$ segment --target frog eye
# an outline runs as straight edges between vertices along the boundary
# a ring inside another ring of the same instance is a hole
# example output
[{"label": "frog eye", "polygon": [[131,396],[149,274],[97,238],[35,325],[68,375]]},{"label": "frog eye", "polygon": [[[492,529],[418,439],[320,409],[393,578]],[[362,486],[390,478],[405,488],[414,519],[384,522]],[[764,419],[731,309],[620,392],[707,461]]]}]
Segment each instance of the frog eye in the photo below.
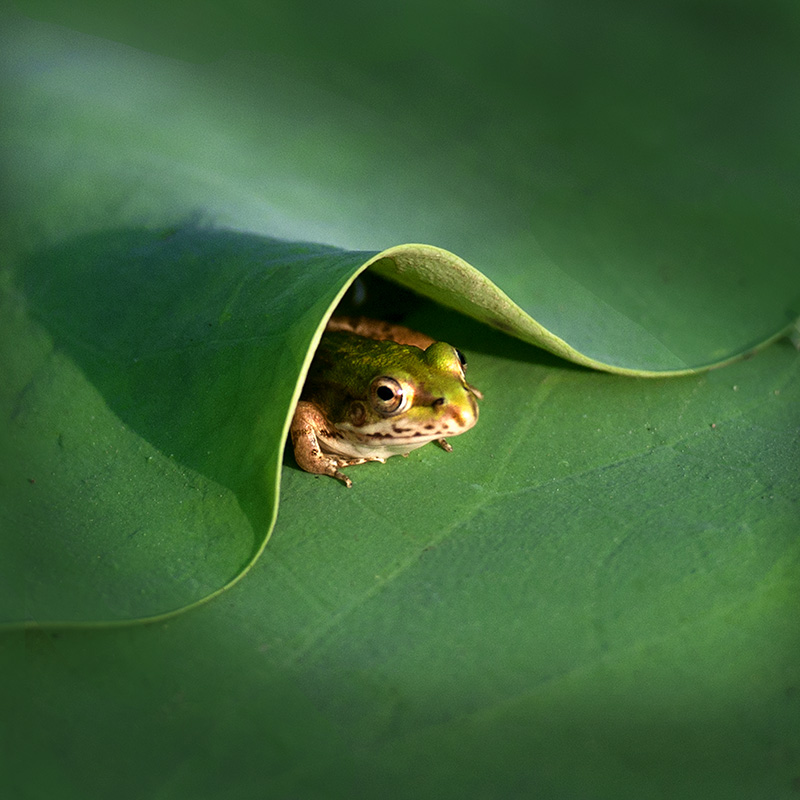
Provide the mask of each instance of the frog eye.
[{"label": "frog eye", "polygon": [[382,376],[374,379],[370,386],[370,402],[374,409],[380,413],[387,416],[393,415],[403,412],[409,407],[411,398],[402,385],[393,378]]}]

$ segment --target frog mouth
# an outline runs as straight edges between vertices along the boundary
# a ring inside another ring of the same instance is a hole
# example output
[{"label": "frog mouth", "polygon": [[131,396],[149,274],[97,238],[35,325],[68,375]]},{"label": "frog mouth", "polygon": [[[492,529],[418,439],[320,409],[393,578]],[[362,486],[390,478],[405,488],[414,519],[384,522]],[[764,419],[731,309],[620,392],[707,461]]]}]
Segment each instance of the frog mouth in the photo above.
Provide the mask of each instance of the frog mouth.
[{"label": "frog mouth", "polygon": [[477,423],[479,410],[476,395],[467,390],[459,401],[447,403],[446,398],[433,396],[425,398],[418,394],[415,399],[416,415],[423,419],[415,418],[414,410],[397,418],[385,417],[371,422],[348,420],[339,423],[338,430],[330,431],[325,443],[326,449],[345,455],[378,460],[397,454],[405,454],[430,442],[456,436],[472,428]]},{"label": "frog mouth", "polygon": [[[363,436],[365,441],[376,441],[391,444],[420,445],[444,436],[448,434],[445,428],[438,426],[426,426],[421,430],[399,424],[393,424],[390,431],[381,430],[371,431],[367,429],[361,429],[357,435]],[[452,430],[449,435],[453,435]]]},{"label": "frog mouth", "polygon": [[380,430],[373,429],[381,423],[377,423],[373,426],[364,426],[357,429],[349,427],[346,431],[324,441],[325,450],[350,457],[361,457],[373,460],[382,460],[393,455],[405,454],[445,435],[441,426],[435,426],[435,430],[424,430],[415,429],[396,422],[388,431],[383,424]]},{"label": "frog mouth", "polygon": [[381,442],[416,446],[445,437],[458,435],[470,429],[476,424],[478,416],[477,404],[473,402],[471,409],[450,408],[438,418],[420,425],[414,425],[402,420],[394,421],[387,431],[385,422],[366,425],[352,432],[358,437],[363,436],[365,441]]}]

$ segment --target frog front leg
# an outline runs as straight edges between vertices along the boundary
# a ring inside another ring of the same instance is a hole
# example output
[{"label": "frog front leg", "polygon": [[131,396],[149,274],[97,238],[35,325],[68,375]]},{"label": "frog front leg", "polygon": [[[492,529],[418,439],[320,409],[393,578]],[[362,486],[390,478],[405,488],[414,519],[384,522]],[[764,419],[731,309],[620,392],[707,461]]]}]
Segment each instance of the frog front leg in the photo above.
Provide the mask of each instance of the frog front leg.
[{"label": "frog front leg", "polygon": [[376,457],[364,458],[350,458],[329,453],[324,451],[320,440],[326,430],[328,424],[325,418],[314,403],[301,400],[297,405],[290,430],[290,434],[297,463],[304,470],[311,473],[328,475],[344,483],[347,488],[352,488],[352,481],[337,468],[359,465],[371,461],[379,461],[385,464],[385,459]]}]

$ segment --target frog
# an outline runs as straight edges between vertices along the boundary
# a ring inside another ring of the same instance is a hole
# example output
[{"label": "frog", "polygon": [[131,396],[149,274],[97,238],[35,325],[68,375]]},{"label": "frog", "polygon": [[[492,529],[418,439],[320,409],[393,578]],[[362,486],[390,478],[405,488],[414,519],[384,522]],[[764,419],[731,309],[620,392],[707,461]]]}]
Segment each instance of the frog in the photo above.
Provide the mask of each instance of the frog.
[{"label": "frog", "polygon": [[461,351],[451,345],[404,326],[363,317],[332,317],[327,324],[312,362],[289,428],[297,466],[309,473],[331,476],[352,489],[352,480],[339,469],[371,462],[385,463],[387,458],[396,455],[407,457],[410,452],[432,441],[447,452],[453,452],[447,438],[466,432],[477,423],[479,412],[478,401],[483,399],[481,392],[465,380],[466,360]]}]

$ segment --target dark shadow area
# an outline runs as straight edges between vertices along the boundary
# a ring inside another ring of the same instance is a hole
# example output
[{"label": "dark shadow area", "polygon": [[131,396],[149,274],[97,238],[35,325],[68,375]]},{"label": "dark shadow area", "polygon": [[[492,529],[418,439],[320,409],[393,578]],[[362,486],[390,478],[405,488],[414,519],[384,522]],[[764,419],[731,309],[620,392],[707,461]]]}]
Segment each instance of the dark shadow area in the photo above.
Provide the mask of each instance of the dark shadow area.
[{"label": "dark shadow area", "polygon": [[547,351],[520,340],[511,335],[437,303],[381,276],[367,271],[359,276],[342,299],[334,314],[372,317],[406,325],[419,330],[441,341],[445,341],[461,349],[468,357],[470,352],[483,354],[565,370],[593,371],[561,358]]}]

